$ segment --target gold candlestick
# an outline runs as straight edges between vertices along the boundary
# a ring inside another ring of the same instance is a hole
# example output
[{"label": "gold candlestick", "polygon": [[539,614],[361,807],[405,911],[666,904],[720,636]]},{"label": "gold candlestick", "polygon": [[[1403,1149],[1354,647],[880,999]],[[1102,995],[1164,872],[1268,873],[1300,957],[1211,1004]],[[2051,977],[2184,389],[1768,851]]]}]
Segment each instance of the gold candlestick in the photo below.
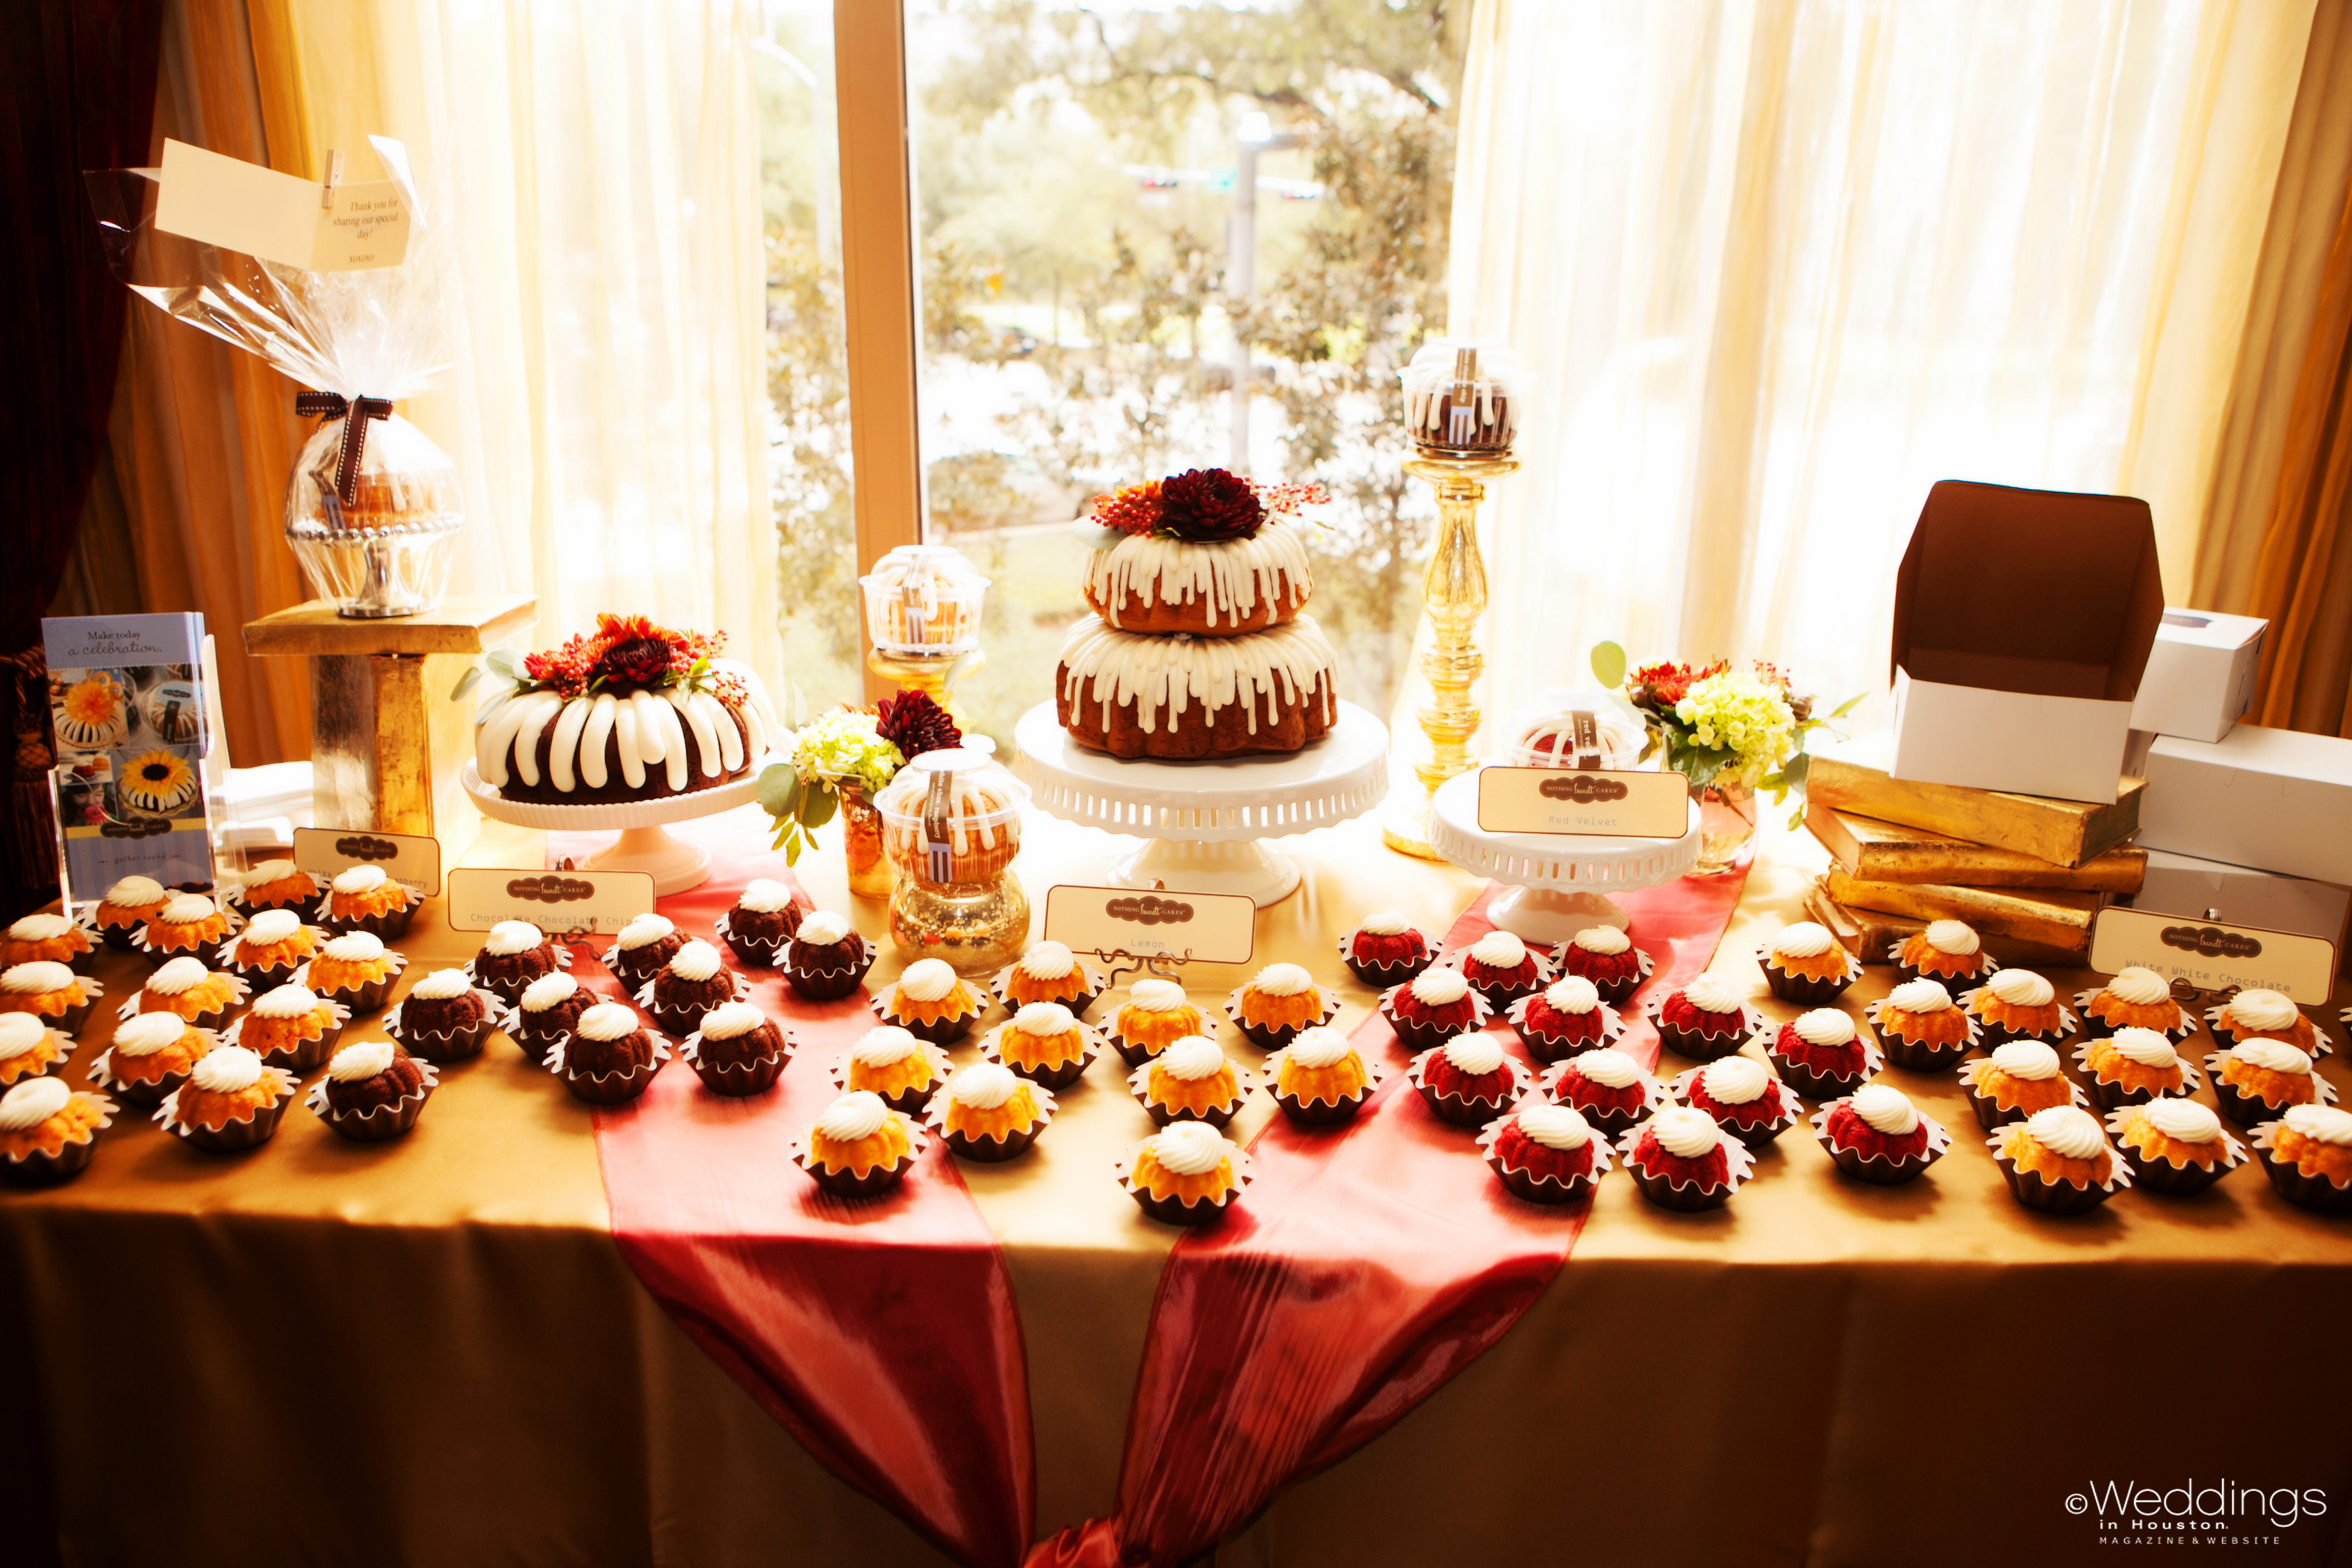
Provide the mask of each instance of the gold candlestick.
[{"label": "gold candlestick", "polygon": [[981,668],[985,663],[984,650],[976,647],[960,654],[908,655],[876,647],[870,648],[866,664],[870,670],[902,688],[920,690],[930,696],[961,726],[966,721],[949,693],[953,684]]},{"label": "gold candlestick", "polygon": [[1433,698],[1419,710],[1420,724],[1432,742],[1432,756],[1414,769],[1420,790],[1406,790],[1391,799],[1382,823],[1383,838],[1391,847],[1426,859],[1443,858],[1429,845],[1430,798],[1442,784],[1473,766],[1467,745],[1482,718],[1469,693],[1484,665],[1474,640],[1475,627],[1488,601],[1486,574],[1476,539],[1476,512],[1485,494],[1484,480],[1513,473],[1519,465],[1507,456],[1447,457],[1433,455],[1425,453],[1405,463],[1407,471],[1432,481],[1441,514],[1436,545],[1424,578],[1424,605],[1433,626],[1433,643],[1421,662]]}]

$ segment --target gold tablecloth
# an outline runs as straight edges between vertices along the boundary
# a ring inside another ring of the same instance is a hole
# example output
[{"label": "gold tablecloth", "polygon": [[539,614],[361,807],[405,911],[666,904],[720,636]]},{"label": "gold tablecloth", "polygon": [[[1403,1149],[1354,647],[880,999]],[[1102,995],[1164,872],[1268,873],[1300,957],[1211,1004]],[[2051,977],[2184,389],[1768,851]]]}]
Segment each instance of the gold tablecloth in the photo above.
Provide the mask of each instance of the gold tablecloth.
[{"label": "gold tablecloth", "polygon": [[[1284,1494],[1219,1560],[1331,1565],[1490,1560],[1642,1563],[2113,1561],[2067,1497],[2120,1481],[2326,1489],[2331,1513],[2284,1531],[2263,1562],[2320,1561],[2352,1499],[2351,1373],[2334,1338],[2352,1302],[2352,1227],[2288,1207],[2250,1167],[2196,1202],[2129,1194],[2075,1222],[2031,1215],[2010,1200],[1958,1087],[1898,1078],[1959,1145],[1923,1183],[1885,1191],[1843,1181],[1803,1129],[1783,1135],[1727,1212],[1666,1215],[1611,1179],[1559,1279],[1501,1344],[1366,1449]],[[16,1348],[0,1400],[0,1469],[18,1500],[76,1563],[740,1564],[854,1560],[868,1567],[941,1561],[913,1531],[818,1468],[644,1293],[613,1246],[588,1114],[505,1043],[447,1073],[415,1135],[385,1147],[342,1143],[298,1106],[257,1154],[206,1157],[126,1114],[83,1179],[55,1193],[0,1196],[0,1342]],[[1035,1419],[1040,1533],[1110,1508],[1129,1396],[1169,1231],[1144,1220],[1105,1171],[1149,1125],[1102,1059],[1030,1158],[964,1174],[1003,1246],[1019,1297]],[[1300,892],[1263,917],[1257,963],[1294,959],[1343,991],[1350,1027],[1372,1004],[1335,959],[1338,938],[1374,908],[1398,907],[1439,931],[1478,889],[1468,876],[1388,853],[1363,820],[1283,842],[1306,872]],[[1790,919],[1821,857],[1811,840],[1770,831],[1717,963],[1780,1018],[1752,959],[1759,935]],[[1128,841],[1036,819],[1018,866],[1034,896],[1055,881],[1095,882]],[[436,900],[403,943],[417,971],[464,959],[479,940],[438,927]],[[850,909],[832,847],[801,868],[819,903]],[[495,829],[477,863],[531,865],[537,840]],[[1187,978],[1197,996],[1219,999],[1244,973],[1205,969]],[[145,969],[110,961],[105,1020]],[[103,1019],[87,1028],[71,1081],[110,1032]],[[1848,1003],[1884,992],[1890,972],[1874,966]],[[1244,1138],[1272,1111],[1262,1096],[1235,1129]]]}]

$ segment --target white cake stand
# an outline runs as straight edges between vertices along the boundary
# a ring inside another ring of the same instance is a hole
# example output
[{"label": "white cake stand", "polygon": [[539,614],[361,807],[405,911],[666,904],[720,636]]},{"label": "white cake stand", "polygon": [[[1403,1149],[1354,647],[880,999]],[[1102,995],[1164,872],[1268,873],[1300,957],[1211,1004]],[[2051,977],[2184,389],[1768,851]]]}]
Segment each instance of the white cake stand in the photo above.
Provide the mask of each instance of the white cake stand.
[{"label": "white cake stand", "polygon": [[1514,886],[1489,904],[1488,919],[1530,943],[1556,945],[1596,923],[1625,928],[1631,918],[1607,893],[1654,886],[1684,875],[1696,864],[1701,843],[1699,805],[1691,802],[1685,834],[1675,840],[1486,833],[1476,823],[1476,770],[1448,781],[1434,793],[1430,816],[1430,844],[1445,860],[1462,868]]},{"label": "white cake stand", "polygon": [[1033,790],[1033,805],[1065,820],[1151,840],[1112,866],[1111,885],[1249,896],[1261,908],[1278,901],[1296,889],[1301,878],[1295,863],[1262,842],[1267,838],[1301,834],[1356,816],[1376,806],[1386,795],[1387,731],[1367,710],[1341,700],[1337,721],[1319,742],[1297,752],[1198,762],[1121,759],[1078,746],[1058,722],[1055,703],[1046,701],[1026,712],[1017,723],[1015,773]]},{"label": "white cake stand", "polygon": [[473,760],[462,763],[459,782],[485,816],[514,826],[554,831],[620,830],[617,841],[590,857],[585,869],[644,872],[653,875],[656,896],[668,896],[700,885],[709,875],[709,854],[700,847],[674,838],[664,830],[664,824],[695,819],[740,806],[756,798],[759,773],[768,759],[757,760],[740,779],[716,788],[640,801],[574,805],[509,801],[482,781]]}]

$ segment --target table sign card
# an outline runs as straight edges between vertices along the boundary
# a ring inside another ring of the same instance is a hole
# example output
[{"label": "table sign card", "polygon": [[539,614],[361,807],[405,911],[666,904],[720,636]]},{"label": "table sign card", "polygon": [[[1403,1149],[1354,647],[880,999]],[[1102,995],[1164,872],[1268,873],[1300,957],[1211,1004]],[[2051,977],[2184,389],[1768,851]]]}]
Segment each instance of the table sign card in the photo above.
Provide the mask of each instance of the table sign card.
[{"label": "table sign card", "polygon": [[293,830],[292,858],[298,868],[329,877],[358,865],[380,865],[390,878],[432,896],[441,891],[440,844],[430,836],[412,836],[366,829],[305,828]]},{"label": "table sign card", "polygon": [[1591,771],[1489,766],[1477,773],[1477,824],[1482,832],[1671,839],[1680,839],[1688,829],[1688,784],[1679,773],[1642,771]]},{"label": "table sign card", "polygon": [[207,694],[201,677],[205,638],[202,616],[192,613],[47,618],[41,622],[52,731],[58,742],[51,784],[61,844],[61,867],[68,902],[89,902],[121,877],[144,874],[170,888],[209,891],[215,885],[206,766],[215,730],[207,720]]},{"label": "table sign card", "polygon": [[396,266],[405,258],[412,221],[401,184],[392,180],[335,184],[310,182],[166,138],[154,221],[157,229],[305,270],[346,271]]},{"label": "table sign card", "polygon": [[501,921],[526,920],[551,934],[614,934],[635,917],[655,910],[655,888],[652,874],[634,871],[535,871],[514,868],[463,868],[453,869],[447,878],[446,917],[453,930],[488,931]]},{"label": "table sign card", "polygon": [[2093,929],[2089,967],[2107,974],[2136,964],[2204,990],[2264,988],[2278,991],[2303,1005],[2318,1006],[2329,1000],[2336,962],[2336,944],[2322,938],[2208,921],[2150,910],[2113,907],[2101,911]]},{"label": "table sign card", "polygon": [[1245,895],[1167,892],[1063,884],[1048,888],[1043,936],[1078,952],[1102,956],[1122,952],[1137,956],[1222,964],[1245,964],[1255,952],[1255,903]]}]

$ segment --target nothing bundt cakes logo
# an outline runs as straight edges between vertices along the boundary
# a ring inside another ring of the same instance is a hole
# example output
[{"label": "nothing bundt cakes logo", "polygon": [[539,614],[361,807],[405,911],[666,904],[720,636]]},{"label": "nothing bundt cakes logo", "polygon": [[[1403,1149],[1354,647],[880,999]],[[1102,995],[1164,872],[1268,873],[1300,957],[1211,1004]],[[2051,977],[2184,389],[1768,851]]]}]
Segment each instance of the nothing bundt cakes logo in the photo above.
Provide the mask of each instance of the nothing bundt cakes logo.
[{"label": "nothing bundt cakes logo", "polygon": [[370,836],[349,836],[337,838],[334,847],[337,854],[352,860],[369,862],[394,859],[399,852],[395,845],[384,839]]},{"label": "nothing bundt cakes logo", "polygon": [[1109,900],[1105,906],[1105,913],[1111,918],[1146,925],[1186,923],[1195,918],[1193,906],[1181,901],[1161,899],[1152,895],[1145,895],[1136,898]]},{"label": "nothing bundt cakes logo", "polygon": [[1629,787],[1623,783],[1588,773],[1571,773],[1547,778],[1538,784],[1539,794],[1546,798],[1581,804],[1610,802],[1625,799],[1630,794]]},{"label": "nothing bundt cakes logo", "polygon": [[174,830],[174,824],[168,819],[152,818],[126,821],[110,818],[100,824],[99,831],[101,837],[128,838],[142,838],[169,833]]},{"label": "nothing bundt cakes logo", "polygon": [[588,900],[595,895],[594,884],[586,880],[551,874],[542,877],[513,879],[505,885],[508,896],[522,900],[557,904]]},{"label": "nothing bundt cakes logo", "polygon": [[2262,942],[2252,936],[2210,926],[2174,926],[2164,928],[2159,936],[2164,944],[2210,958],[2222,957],[2249,958],[2260,956],[2263,950]]}]

